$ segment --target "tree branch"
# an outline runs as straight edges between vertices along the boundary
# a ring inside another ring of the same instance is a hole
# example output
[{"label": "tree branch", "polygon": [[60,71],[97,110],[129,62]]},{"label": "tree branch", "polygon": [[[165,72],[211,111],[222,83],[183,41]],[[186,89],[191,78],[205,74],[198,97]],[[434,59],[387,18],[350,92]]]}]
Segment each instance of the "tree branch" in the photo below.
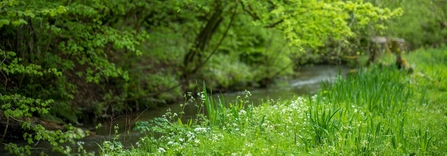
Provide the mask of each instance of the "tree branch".
[{"label": "tree branch", "polygon": [[[250,15],[253,19],[253,20],[258,21],[256,20],[260,20],[262,19],[258,16],[260,15],[258,15],[251,10],[253,10],[251,6],[249,4],[248,6],[248,10],[247,7],[243,4],[245,3],[241,2],[242,6],[242,9]],[[284,18],[274,23],[264,26],[264,28],[272,28],[281,23],[284,21]],[[271,3],[271,1],[268,2],[272,5],[273,5],[275,4]]]},{"label": "tree branch", "polygon": [[283,19],[282,19],[278,21],[269,25],[264,26],[264,28],[272,28],[281,23],[285,20]]},{"label": "tree branch", "polygon": [[255,20],[260,20],[261,18],[256,14],[251,11],[252,10],[254,10],[250,7],[252,6],[248,6],[250,10],[247,9],[243,2],[241,2],[242,5],[242,9],[246,12]]},{"label": "tree branch", "polygon": [[193,71],[193,73],[194,73],[200,69],[201,68],[202,68],[205,63],[208,62],[211,57],[212,56],[217,52],[218,46],[219,48],[228,33],[229,29],[231,26],[233,22],[237,11],[238,5],[237,1],[235,7],[229,23],[223,35],[218,43],[213,50],[210,55],[208,55],[206,59],[197,66],[196,67]]}]

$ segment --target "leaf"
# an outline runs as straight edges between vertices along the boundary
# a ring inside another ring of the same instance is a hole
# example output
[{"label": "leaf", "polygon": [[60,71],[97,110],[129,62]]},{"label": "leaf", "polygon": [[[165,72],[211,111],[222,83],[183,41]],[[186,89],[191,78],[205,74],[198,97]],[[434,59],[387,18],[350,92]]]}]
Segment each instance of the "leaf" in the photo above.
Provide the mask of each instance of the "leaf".
[{"label": "leaf", "polygon": [[29,17],[34,18],[35,16],[36,15],[29,10],[26,10],[24,13],[24,15]]},{"label": "leaf", "polygon": [[68,10],[63,6],[59,6],[57,9],[57,13],[61,14],[66,12]]},{"label": "leaf", "polygon": [[16,17],[17,16],[17,12],[13,11],[9,11],[8,13],[7,11],[7,16],[12,17]]},{"label": "leaf", "polygon": [[56,10],[52,10],[49,12],[51,17],[54,17],[56,14]]},{"label": "leaf", "polygon": [[12,23],[14,26],[18,26],[22,24],[28,24],[24,19],[21,19],[17,20],[12,22]]},{"label": "leaf", "polygon": [[6,19],[0,19],[0,28],[4,25],[9,25],[10,21]]}]

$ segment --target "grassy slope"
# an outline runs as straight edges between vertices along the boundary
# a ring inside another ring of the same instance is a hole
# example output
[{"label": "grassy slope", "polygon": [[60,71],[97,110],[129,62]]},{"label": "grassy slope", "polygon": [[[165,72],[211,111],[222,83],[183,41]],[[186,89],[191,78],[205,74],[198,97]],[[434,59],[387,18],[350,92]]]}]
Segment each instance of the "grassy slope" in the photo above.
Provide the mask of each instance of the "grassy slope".
[{"label": "grassy slope", "polygon": [[439,50],[416,51],[406,57],[415,68],[415,74],[410,75],[391,67],[384,69],[374,68],[355,74],[324,87],[323,91],[313,96],[293,98],[285,101],[269,101],[257,107],[241,107],[249,102],[243,100],[229,107],[222,107],[217,103],[213,103],[205,100],[203,105],[214,106],[210,113],[209,117],[198,124],[194,122],[188,124],[170,121],[173,113],[148,123],[139,123],[138,128],[148,135],[140,140],[136,148],[129,150],[112,150],[108,148],[103,148],[103,152],[112,155],[247,155],[391,155],[413,154],[445,155],[447,151],[447,106],[447,51]]}]

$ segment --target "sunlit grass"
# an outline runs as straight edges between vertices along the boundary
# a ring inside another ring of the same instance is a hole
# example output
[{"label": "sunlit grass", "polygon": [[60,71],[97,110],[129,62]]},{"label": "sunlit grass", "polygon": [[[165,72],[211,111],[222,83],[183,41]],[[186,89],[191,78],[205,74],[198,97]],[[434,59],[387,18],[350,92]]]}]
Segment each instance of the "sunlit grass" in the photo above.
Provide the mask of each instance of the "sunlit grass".
[{"label": "sunlit grass", "polygon": [[361,70],[357,73],[346,78],[339,77],[334,83],[329,84],[325,83],[321,92],[316,94],[302,97],[294,97],[288,100],[274,100],[266,101],[261,105],[254,107],[242,98],[237,102],[229,105],[224,105],[224,99],[213,99],[204,92],[202,98],[203,105],[196,105],[200,107],[205,107],[206,112],[199,115],[199,119],[185,123],[180,120],[172,120],[172,116],[167,116],[147,122],[138,122],[137,129],[146,134],[133,149],[106,153],[110,155],[445,155],[447,151],[447,109],[445,105],[447,101],[446,89],[447,65],[447,51],[437,50],[429,50],[412,53],[406,57],[410,63],[415,65],[415,74],[410,75],[393,67],[373,67],[367,70]]}]

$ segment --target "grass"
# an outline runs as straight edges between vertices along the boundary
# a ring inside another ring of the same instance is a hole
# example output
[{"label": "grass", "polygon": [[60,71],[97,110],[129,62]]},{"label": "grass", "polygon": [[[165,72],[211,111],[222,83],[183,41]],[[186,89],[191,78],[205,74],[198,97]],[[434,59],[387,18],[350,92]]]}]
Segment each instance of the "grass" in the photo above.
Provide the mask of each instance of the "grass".
[{"label": "grass", "polygon": [[243,99],[229,106],[225,106],[222,101],[214,100],[204,93],[202,103],[197,107],[204,107],[206,111],[201,113],[196,120],[187,122],[172,119],[172,116],[167,116],[150,121],[138,123],[136,129],[146,134],[133,149],[116,151],[103,149],[102,153],[109,155],[447,155],[447,106],[447,69],[447,50],[432,49],[418,51],[406,56],[408,60],[415,68],[415,73],[410,75],[393,67],[382,68],[374,67],[344,78],[340,77],[336,82],[330,84],[324,83],[322,91],[316,94],[303,97],[294,97],[288,100],[271,100],[255,107],[250,105]]}]

